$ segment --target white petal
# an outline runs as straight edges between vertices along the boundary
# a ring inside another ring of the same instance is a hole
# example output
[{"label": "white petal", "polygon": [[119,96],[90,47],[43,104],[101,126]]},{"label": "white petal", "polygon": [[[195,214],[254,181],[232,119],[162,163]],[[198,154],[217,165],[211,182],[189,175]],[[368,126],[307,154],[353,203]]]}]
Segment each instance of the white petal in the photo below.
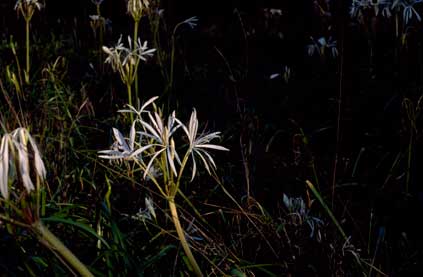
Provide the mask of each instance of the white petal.
[{"label": "white petal", "polygon": [[5,134],[2,139],[0,149],[1,160],[0,161],[0,191],[3,197],[3,198],[8,199],[9,195],[8,187],[9,167],[9,142],[10,138],[9,134]]},{"label": "white petal", "polygon": [[160,150],[154,154],[154,155],[149,162],[145,170],[143,177],[145,179],[154,161],[160,153],[161,153],[167,149],[165,148],[164,148]]},{"label": "white petal", "polygon": [[218,150],[225,151],[230,151],[230,150],[222,146],[211,144],[203,144],[199,145],[196,145],[197,148],[205,148]]},{"label": "white petal", "polygon": [[126,142],[125,139],[122,134],[118,129],[114,128],[113,129],[114,136],[116,140],[119,144],[121,146],[122,146],[125,151],[130,151],[129,147]]},{"label": "white petal", "polygon": [[151,98],[144,103],[140,110],[140,111],[144,111],[145,108],[157,99],[159,98],[159,96],[155,96]]}]

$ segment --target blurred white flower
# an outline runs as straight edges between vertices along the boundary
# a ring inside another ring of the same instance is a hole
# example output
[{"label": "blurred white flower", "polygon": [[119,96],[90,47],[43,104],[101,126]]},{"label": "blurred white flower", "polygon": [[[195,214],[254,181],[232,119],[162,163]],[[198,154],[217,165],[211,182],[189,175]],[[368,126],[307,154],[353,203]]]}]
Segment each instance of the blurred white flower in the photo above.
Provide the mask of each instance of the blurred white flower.
[{"label": "blurred white flower", "polygon": [[401,0],[395,0],[392,5],[392,9],[396,9],[399,10],[399,9],[403,8],[403,19],[406,25],[414,16],[419,21],[421,21],[421,17],[417,11],[415,10],[414,5],[423,1],[421,0],[413,0],[409,1]]},{"label": "blurred white flower", "polygon": [[316,40],[312,37],[310,38],[312,42],[312,43],[308,45],[307,46],[307,52],[309,56],[313,56],[317,52],[320,56],[324,56],[326,52],[326,50],[329,50],[333,58],[338,56],[337,43],[338,42],[331,37],[329,37],[326,41],[326,37],[322,37]]},{"label": "blurred white flower", "polygon": [[30,20],[32,17],[36,9],[39,10],[40,10],[44,7],[43,6],[38,0],[18,0],[13,8],[22,14],[24,16],[25,20]]},{"label": "blurred white flower", "polygon": [[94,21],[98,21],[100,18],[100,16],[98,15],[89,15],[90,20]]},{"label": "blurred white flower", "polygon": [[15,5],[14,9],[16,10],[20,9],[27,8],[30,6],[35,7],[39,10],[43,7],[41,3],[37,0],[18,0]]},{"label": "blurred white flower", "polygon": [[390,6],[392,2],[391,0],[353,0],[350,9],[350,16],[352,17],[359,18],[363,16],[363,11],[367,9],[373,9],[376,16],[378,15],[380,10],[382,10],[382,15],[388,17],[390,16]]},{"label": "blurred white flower", "polygon": [[319,227],[324,223],[321,219],[309,215],[310,211],[306,207],[304,200],[301,198],[288,197],[286,194],[283,194],[283,202],[285,206],[288,210],[290,216],[294,216],[295,218],[300,220],[300,224],[307,223],[310,229],[310,237],[313,237],[315,233],[315,229],[317,229],[318,238],[319,240]]},{"label": "blurred white flower", "polygon": [[193,29],[193,28],[197,26],[198,19],[195,15],[194,17],[191,17],[187,19],[182,22],[184,24],[186,24]]}]

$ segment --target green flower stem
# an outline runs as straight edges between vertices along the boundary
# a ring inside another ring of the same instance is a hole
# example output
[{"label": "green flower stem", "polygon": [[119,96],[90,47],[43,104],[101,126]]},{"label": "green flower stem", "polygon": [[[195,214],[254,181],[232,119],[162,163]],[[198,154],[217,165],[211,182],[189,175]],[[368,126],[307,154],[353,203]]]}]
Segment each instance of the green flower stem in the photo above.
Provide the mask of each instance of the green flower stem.
[{"label": "green flower stem", "polygon": [[[138,69],[136,66],[135,70],[134,75],[135,73],[135,95],[136,99],[139,98],[138,78]],[[137,42],[138,34],[139,24],[139,20],[134,20],[134,35],[133,40],[135,44]]]},{"label": "green flower stem", "polygon": [[51,232],[48,229],[40,220],[39,220],[32,224],[33,229],[35,232],[39,240],[47,243],[51,250],[59,253],[62,258],[66,261],[82,276],[87,276],[92,277],[94,276],[80,260]]},{"label": "green flower stem", "polygon": [[29,40],[30,24],[30,19],[26,19],[28,20],[25,20],[26,24],[26,71],[24,75],[25,75],[25,81],[28,85],[29,84],[29,80],[30,62],[30,44]]},{"label": "green flower stem", "polygon": [[177,211],[177,207],[176,206],[173,198],[169,198],[168,201],[172,216],[172,219],[174,223],[179,239],[191,265],[194,271],[197,276],[203,276],[203,275],[200,268],[195,259],[191,251],[180,223]]},{"label": "green flower stem", "polygon": [[172,191],[173,198],[175,196],[179,189],[181,178],[189,157],[192,151],[192,150],[191,146],[186,153],[182,161],[179,172],[175,187],[174,186],[174,191]]},{"label": "green flower stem", "polygon": [[[128,102],[131,107],[132,105],[132,93],[131,84],[128,80],[128,82],[126,82],[128,95]],[[130,113],[130,118],[132,123],[134,121],[133,114],[134,113]]]},{"label": "green flower stem", "polygon": [[102,69],[104,68],[103,63],[103,54],[102,47],[104,43],[104,30],[105,26],[104,25],[105,23],[101,16],[101,11],[100,4],[97,4],[96,7],[97,14],[99,18],[101,21],[99,39],[99,63],[101,72],[105,71]]}]

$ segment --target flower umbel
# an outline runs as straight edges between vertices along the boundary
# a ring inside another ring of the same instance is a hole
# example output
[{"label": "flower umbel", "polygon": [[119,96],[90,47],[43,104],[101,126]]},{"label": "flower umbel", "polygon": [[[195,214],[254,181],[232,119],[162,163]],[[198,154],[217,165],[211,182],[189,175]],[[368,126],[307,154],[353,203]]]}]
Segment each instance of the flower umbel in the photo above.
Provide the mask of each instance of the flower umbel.
[{"label": "flower umbel", "polygon": [[14,9],[21,13],[24,16],[25,20],[30,20],[32,17],[36,9],[41,10],[43,6],[42,5],[38,0],[18,0],[15,5]]},{"label": "flower umbel", "polygon": [[147,0],[128,0],[127,7],[127,12],[132,16],[135,21],[139,21],[144,14],[145,11],[149,9],[149,1]]},{"label": "flower umbel", "polygon": [[122,41],[122,37],[120,37],[115,47],[110,47],[103,46],[102,49],[107,55],[105,62],[111,64],[113,70],[119,72],[121,79],[125,84],[132,84],[135,78],[136,70],[138,66],[140,60],[146,61],[147,57],[151,57],[156,50],[155,48],[149,49],[147,45],[147,40],[142,44],[140,38],[133,42],[131,38],[128,35],[128,48],[123,45]]}]

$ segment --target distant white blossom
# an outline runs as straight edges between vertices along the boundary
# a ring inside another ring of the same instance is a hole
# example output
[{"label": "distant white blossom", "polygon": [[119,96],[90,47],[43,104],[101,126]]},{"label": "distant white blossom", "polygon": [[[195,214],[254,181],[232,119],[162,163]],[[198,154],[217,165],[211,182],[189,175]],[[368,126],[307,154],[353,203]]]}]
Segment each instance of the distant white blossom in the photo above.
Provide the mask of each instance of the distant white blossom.
[{"label": "distant white blossom", "polygon": [[117,43],[114,47],[110,47],[103,46],[102,49],[108,55],[104,63],[109,63],[114,71],[118,71],[122,80],[126,84],[131,84],[135,78],[136,69],[138,66],[140,60],[146,61],[147,57],[151,57],[156,50],[155,48],[149,49],[147,45],[147,40],[142,44],[140,38],[133,42],[130,36],[128,36],[128,47],[125,47],[122,42],[122,37],[120,37]]}]

